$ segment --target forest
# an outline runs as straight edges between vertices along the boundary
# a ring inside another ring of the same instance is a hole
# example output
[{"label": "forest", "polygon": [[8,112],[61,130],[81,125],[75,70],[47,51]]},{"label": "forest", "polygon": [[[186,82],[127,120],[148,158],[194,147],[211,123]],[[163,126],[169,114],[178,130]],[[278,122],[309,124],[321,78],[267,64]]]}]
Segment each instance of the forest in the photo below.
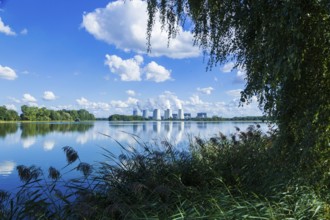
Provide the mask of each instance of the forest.
[{"label": "forest", "polygon": [[24,105],[21,108],[22,114],[19,116],[15,110],[8,109],[4,106],[0,106],[0,121],[20,121],[18,120],[25,121],[75,121],[77,120],[82,121],[91,120],[95,120],[95,116],[87,111],[83,109],[77,110],[53,110],[42,107],[42,108]]}]

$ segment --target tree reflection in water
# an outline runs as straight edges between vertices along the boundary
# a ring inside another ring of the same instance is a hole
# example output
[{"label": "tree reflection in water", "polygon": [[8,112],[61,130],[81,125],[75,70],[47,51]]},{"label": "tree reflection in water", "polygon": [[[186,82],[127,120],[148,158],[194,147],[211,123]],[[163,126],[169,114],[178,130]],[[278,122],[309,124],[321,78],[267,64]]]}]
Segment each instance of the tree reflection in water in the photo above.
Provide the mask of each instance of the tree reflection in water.
[{"label": "tree reflection in water", "polygon": [[23,138],[40,135],[45,135],[51,132],[60,132],[64,133],[69,132],[78,132],[80,133],[85,132],[92,128],[95,125],[92,123],[21,123],[20,126],[21,132],[22,130],[21,137]]}]

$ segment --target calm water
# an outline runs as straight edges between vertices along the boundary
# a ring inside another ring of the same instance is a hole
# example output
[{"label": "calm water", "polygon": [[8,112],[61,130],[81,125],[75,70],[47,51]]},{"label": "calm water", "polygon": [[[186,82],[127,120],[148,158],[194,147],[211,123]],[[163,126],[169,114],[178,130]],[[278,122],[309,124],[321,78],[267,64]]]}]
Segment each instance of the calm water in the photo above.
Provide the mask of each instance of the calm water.
[{"label": "calm water", "polygon": [[[45,171],[51,166],[61,169],[66,165],[66,159],[62,149],[65,146],[70,146],[77,150],[81,161],[87,162],[92,164],[98,161],[104,160],[103,151],[101,147],[106,148],[116,155],[120,155],[122,148],[113,140],[107,136],[111,136],[125,146],[138,147],[136,141],[132,138],[132,134],[138,136],[142,142],[154,143],[165,139],[176,145],[179,150],[186,150],[189,136],[199,136],[203,138],[207,138],[219,133],[219,131],[227,135],[235,132],[235,127],[239,127],[244,130],[254,122],[116,122],[98,121],[100,122],[82,123],[22,123],[0,124],[0,189],[4,189],[15,192],[15,188],[20,185],[16,169],[16,165],[36,165],[40,167]],[[261,124],[263,130],[267,130],[267,124]]]}]

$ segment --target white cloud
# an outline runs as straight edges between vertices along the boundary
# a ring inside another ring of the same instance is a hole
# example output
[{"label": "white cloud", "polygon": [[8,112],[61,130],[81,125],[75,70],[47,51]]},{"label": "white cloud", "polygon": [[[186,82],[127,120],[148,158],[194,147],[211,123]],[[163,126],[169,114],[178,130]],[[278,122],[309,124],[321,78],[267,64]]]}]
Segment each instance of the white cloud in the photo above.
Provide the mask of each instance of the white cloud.
[{"label": "white cloud", "polygon": [[186,102],[192,105],[200,105],[205,103],[200,99],[201,98],[197,95],[196,94],[192,95],[189,99],[190,99],[190,102]]},{"label": "white cloud", "polygon": [[243,68],[238,68],[238,69],[235,80],[234,82],[239,83],[243,83],[245,82],[246,74],[246,70]]},{"label": "white cloud", "polygon": [[210,87],[205,87],[207,88],[197,88],[197,91],[202,93],[205,94],[209,95],[213,92],[214,88]]},{"label": "white cloud", "polygon": [[49,151],[53,149],[55,145],[55,141],[51,140],[46,140],[45,142],[44,140],[43,147],[45,151]]},{"label": "white cloud", "polygon": [[24,35],[28,34],[28,30],[25,28],[23,29],[22,29],[20,33],[23,35]]},{"label": "white cloud", "polygon": [[76,99],[76,101],[78,104],[79,105],[87,110],[99,111],[108,112],[109,112],[112,107],[112,103],[100,102],[96,102],[90,101],[83,97],[79,98],[81,99]]},{"label": "white cloud", "polygon": [[171,79],[171,70],[167,70],[166,68],[162,66],[157,64],[156,62],[152,61],[144,68],[144,70],[146,74],[146,79],[151,81],[160,82],[162,82]]},{"label": "white cloud", "polygon": [[138,55],[131,59],[124,60],[121,58],[115,55],[108,55],[107,53],[105,63],[109,68],[111,72],[119,75],[122,81],[141,81],[141,72],[140,65],[143,61],[142,57]]},{"label": "white cloud", "polygon": [[[118,56],[114,55],[108,55],[107,53],[106,58],[105,65],[107,65],[112,73],[119,75],[122,81],[141,81],[143,75],[145,75],[145,79],[151,81],[159,82],[163,82],[171,79],[171,71],[153,61],[149,63],[144,67],[142,67],[143,61],[143,57],[139,55],[134,56],[134,58],[127,59],[125,60]],[[110,80],[110,76],[106,76],[106,80]]]},{"label": "white cloud", "polygon": [[21,103],[21,101],[13,97],[6,97],[13,102],[17,103]]},{"label": "white cloud", "polygon": [[234,89],[236,90],[230,90],[226,91],[226,94],[235,98],[237,98],[241,96],[241,91],[243,90],[239,89]]},{"label": "white cloud", "polygon": [[4,106],[8,109],[12,110],[17,111],[17,107],[13,104],[7,104]]},{"label": "white cloud", "polygon": [[186,113],[191,113],[193,117],[199,112],[207,112],[208,116],[218,115],[223,117],[246,116],[251,116],[262,115],[262,111],[259,109],[257,99],[252,97],[252,102],[248,105],[244,105],[243,107],[239,107],[240,99],[239,97],[241,89],[233,90],[226,91],[228,95],[232,96],[231,100],[227,102],[219,101],[204,101],[198,94],[194,94],[190,97],[184,100],[179,98],[174,92],[166,91],[153,97],[145,100],[140,100],[129,96],[126,100],[113,100],[107,103],[103,102],[96,102],[90,101],[83,97],[77,100],[78,105],[93,113],[98,117],[107,117],[112,114],[132,114],[133,109],[146,110],[150,112],[156,108],[162,111],[168,108],[172,109],[173,113],[177,113],[177,109],[182,109]]},{"label": "white cloud", "polygon": [[13,32],[9,26],[4,24],[0,16],[0,33],[4,33],[6,35],[13,36],[17,35],[16,34],[14,31]]},{"label": "white cloud", "polygon": [[36,143],[36,138],[34,137],[30,137],[22,139],[22,142],[23,148],[27,149],[29,148]]},{"label": "white cloud", "polygon": [[[146,12],[147,10],[147,3],[141,0],[125,1],[126,2],[120,0],[111,2],[104,8],[97,8],[92,12],[83,14],[82,28],[84,28],[97,39],[107,42],[108,44],[115,45],[116,47],[125,51],[133,51],[142,54],[146,54],[147,50],[147,46],[146,35],[148,15]],[[148,55],[153,56],[165,56],[173,58],[181,58],[196,57],[200,55],[200,51],[198,47],[193,47],[193,36],[190,32],[181,30],[183,28],[179,28],[177,37],[171,40],[168,48],[168,36],[166,31],[162,31],[160,22],[157,13],[152,35],[151,43],[152,47],[152,52]]]},{"label": "white cloud", "polygon": [[235,65],[234,62],[230,62],[226,63],[222,68],[221,71],[225,73],[227,73],[231,72]]},{"label": "white cloud", "polygon": [[32,103],[37,102],[37,99],[31,95],[27,93],[23,95],[23,99],[22,100],[23,102],[27,102]]},{"label": "white cloud", "polygon": [[127,90],[126,93],[130,96],[135,96],[136,94],[136,92],[132,90]]},{"label": "white cloud", "polygon": [[144,101],[140,101],[137,103],[137,107],[141,110],[147,110],[151,111],[156,108],[164,110],[167,109],[173,108],[178,109],[182,109],[182,100],[181,100],[173,93],[169,91],[166,91],[164,92],[156,97],[157,98],[150,98]]},{"label": "white cloud", "polygon": [[14,80],[18,77],[17,76],[15,71],[9,67],[4,66],[0,65],[0,78],[1,78],[9,80]]},{"label": "white cloud", "polygon": [[49,101],[55,100],[57,98],[53,92],[49,91],[45,91],[43,97],[44,100]]},{"label": "white cloud", "polygon": [[16,167],[16,163],[15,163],[11,161],[3,161],[5,162],[1,162],[0,165],[0,176],[7,176],[11,174],[15,168]]},{"label": "white cloud", "polygon": [[89,102],[86,98],[82,97],[80,99],[76,99],[76,102],[80,105],[84,106],[88,105]]}]

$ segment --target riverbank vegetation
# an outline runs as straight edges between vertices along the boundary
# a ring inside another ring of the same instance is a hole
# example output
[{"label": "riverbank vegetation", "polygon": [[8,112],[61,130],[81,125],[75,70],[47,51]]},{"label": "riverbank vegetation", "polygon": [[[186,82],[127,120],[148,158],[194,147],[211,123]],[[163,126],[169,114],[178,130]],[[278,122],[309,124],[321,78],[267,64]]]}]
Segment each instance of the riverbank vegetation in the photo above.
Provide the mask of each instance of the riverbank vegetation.
[{"label": "riverbank vegetation", "polygon": [[138,146],[124,146],[117,142],[122,148],[122,154],[118,156],[113,155],[110,149],[103,148],[105,160],[93,165],[85,163],[74,149],[67,146],[63,148],[67,158],[67,166],[71,166],[73,172],[81,172],[81,177],[66,182],[60,168],[50,167],[47,173],[34,166],[18,166],[17,169],[23,184],[15,196],[3,191],[0,194],[0,219],[23,219],[27,218],[50,219],[307,219],[329,219],[330,213],[330,198],[328,177],[319,172],[319,176],[298,175],[294,172],[295,168],[277,155],[273,143],[276,139],[276,131],[272,130],[266,134],[262,133],[257,126],[251,126],[245,131],[241,131],[237,127],[237,133],[227,137],[221,133],[207,140],[200,137],[192,137],[187,151],[179,151],[168,141],[160,141],[158,146],[147,143],[142,143],[138,137],[132,135]]},{"label": "riverbank vegetation", "polygon": [[95,120],[95,116],[84,109],[76,110],[65,110],[67,109],[59,110],[53,110],[42,107],[42,108],[24,105],[21,108],[22,114],[19,116],[15,110],[8,109],[4,106],[0,106],[0,121],[56,121],[74,121],[78,120],[80,121]]}]

